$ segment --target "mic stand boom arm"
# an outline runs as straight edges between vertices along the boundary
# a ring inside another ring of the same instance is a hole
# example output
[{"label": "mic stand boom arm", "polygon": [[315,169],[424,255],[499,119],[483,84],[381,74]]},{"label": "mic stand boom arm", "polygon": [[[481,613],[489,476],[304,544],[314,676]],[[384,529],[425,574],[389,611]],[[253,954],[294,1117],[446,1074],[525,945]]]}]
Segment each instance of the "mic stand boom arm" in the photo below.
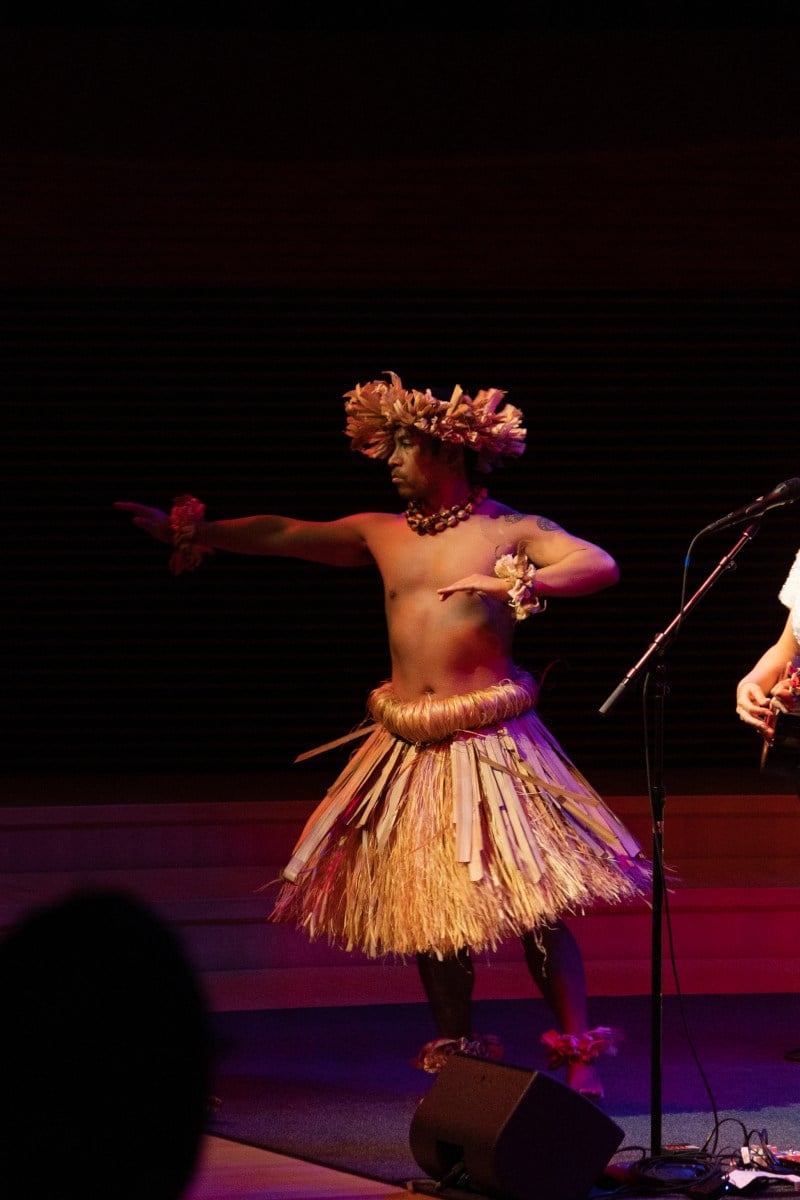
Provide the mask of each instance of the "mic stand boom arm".
[{"label": "mic stand boom arm", "polygon": [[599,712],[603,715],[609,712],[627,687],[640,673],[642,669],[656,653],[663,654],[665,648],[682,623],[684,619],[711,588],[722,574],[734,566],[734,560],[738,554],[756,535],[760,527],[760,519],[749,524],[736,544],[723,558],[712,573],[695,593],[683,606],[666,630],[656,634],[649,648],[634,666],[629,670],[615,689],[600,707]]},{"label": "mic stand boom arm", "polygon": [[740,538],[696,592],[683,606],[666,630],[656,635],[646,652],[627,673],[599,710],[604,716],[612,708],[624,691],[655,655],[659,657],[654,707],[652,768],[649,774],[649,787],[652,816],[653,848],[651,987],[651,1157],[659,1157],[662,1151],[662,1074],[661,1067],[663,994],[662,987],[662,931],[664,892],[663,865],[663,823],[665,807],[665,793],[663,779],[664,699],[666,692],[664,652],[685,618],[724,572],[735,566],[734,559],[758,532],[761,520],[754,520],[743,532]]}]

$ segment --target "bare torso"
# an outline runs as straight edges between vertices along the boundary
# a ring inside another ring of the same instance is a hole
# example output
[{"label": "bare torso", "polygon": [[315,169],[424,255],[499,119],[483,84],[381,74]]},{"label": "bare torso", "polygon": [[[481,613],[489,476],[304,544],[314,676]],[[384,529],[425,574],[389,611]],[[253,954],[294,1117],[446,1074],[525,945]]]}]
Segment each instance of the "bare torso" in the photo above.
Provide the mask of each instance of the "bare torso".
[{"label": "bare torso", "polygon": [[[619,572],[613,559],[599,547],[570,534],[542,516],[520,513],[487,498],[469,519],[434,536],[420,536],[410,529],[404,513],[358,513],[334,521],[312,522],[271,514],[201,523],[197,537],[202,546],[237,553],[293,557],[340,567],[376,564],[383,580],[393,685],[399,699],[414,700],[425,695],[445,697],[487,687],[509,677],[513,667],[511,655],[516,616],[508,602],[508,582],[493,575],[496,559],[521,548],[536,568],[535,597],[586,595],[617,582]],[[438,460],[432,454],[423,459],[416,444],[392,455],[393,479],[402,497],[421,496]],[[162,511],[132,502],[117,502],[117,507],[131,513],[136,524],[160,541],[172,543],[171,519]],[[466,492],[459,476],[449,485],[444,464],[428,511],[463,502]]]},{"label": "bare torso", "polygon": [[479,594],[458,593],[442,601],[436,590],[473,571],[491,576],[497,556],[517,550],[515,515],[506,507],[491,501],[464,523],[435,536],[420,536],[410,530],[403,515],[371,514],[364,529],[367,544],[384,582],[386,617],[392,664],[392,679],[398,698],[411,700],[427,693],[442,697],[488,686],[508,676],[511,666],[511,646],[515,621],[509,605]]}]

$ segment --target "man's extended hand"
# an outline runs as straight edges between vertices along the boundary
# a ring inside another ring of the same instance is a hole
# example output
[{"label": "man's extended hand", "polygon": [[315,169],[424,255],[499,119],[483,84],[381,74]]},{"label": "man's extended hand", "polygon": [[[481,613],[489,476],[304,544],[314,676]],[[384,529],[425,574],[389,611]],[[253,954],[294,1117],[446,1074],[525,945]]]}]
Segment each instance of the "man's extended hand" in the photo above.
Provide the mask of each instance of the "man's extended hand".
[{"label": "man's extended hand", "polygon": [[132,523],[158,541],[169,544],[173,541],[169,515],[161,510],[133,502],[114,502],[114,508],[132,514]]}]

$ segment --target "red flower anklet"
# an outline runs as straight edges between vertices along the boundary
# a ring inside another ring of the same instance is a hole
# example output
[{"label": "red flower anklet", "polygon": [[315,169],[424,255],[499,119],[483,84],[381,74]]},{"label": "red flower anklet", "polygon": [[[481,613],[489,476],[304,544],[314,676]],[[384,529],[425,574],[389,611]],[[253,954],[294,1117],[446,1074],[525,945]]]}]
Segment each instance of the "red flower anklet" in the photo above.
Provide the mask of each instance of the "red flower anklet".
[{"label": "red flower anklet", "polygon": [[548,1068],[553,1069],[575,1063],[593,1064],[601,1055],[615,1055],[617,1051],[617,1042],[623,1040],[621,1031],[608,1027],[597,1027],[578,1035],[561,1033],[553,1029],[544,1033],[541,1038],[541,1043],[546,1047]]}]

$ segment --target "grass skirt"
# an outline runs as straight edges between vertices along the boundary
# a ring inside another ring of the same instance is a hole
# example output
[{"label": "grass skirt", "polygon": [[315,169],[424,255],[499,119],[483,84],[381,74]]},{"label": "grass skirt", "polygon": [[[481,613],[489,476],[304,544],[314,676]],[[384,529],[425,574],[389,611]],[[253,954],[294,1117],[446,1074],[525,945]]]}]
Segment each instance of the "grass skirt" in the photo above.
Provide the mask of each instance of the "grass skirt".
[{"label": "grass skirt", "polygon": [[[271,920],[297,924],[311,939],[321,936],[346,949],[359,948],[370,957],[424,953],[451,955],[467,945],[477,951],[492,948],[507,937],[532,931],[600,901],[614,903],[648,894],[651,872],[639,844],[579,773],[530,706],[536,693],[531,678],[520,671],[512,680],[466,696],[405,704],[394,699],[387,683],[370,695],[370,710],[380,719],[309,819],[290,860]],[[436,741],[419,736],[425,727],[435,730]]]}]

